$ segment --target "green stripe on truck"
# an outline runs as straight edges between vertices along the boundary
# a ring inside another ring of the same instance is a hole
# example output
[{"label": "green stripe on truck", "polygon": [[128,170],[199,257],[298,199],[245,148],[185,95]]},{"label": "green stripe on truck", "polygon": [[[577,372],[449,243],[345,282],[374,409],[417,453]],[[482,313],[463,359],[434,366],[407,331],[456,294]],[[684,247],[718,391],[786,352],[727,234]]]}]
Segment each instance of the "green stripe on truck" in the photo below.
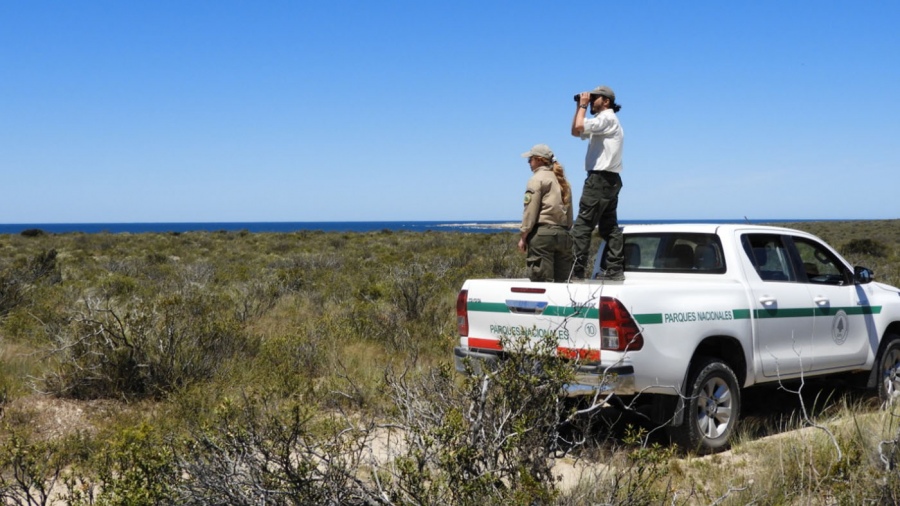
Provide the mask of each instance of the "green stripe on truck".
[{"label": "green stripe on truck", "polygon": [[[829,307],[825,308],[817,307],[774,309],[770,310],[764,309],[751,310],[747,309],[732,309],[732,315],[735,320],[753,318],[763,319],[772,318],[786,318],[824,316],[832,316],[842,309],[848,316],[880,314],[882,306],[853,306],[851,307]],[[548,316],[593,319],[599,319],[599,310],[595,307],[577,308],[573,306],[547,306],[541,315]],[[468,302],[467,307],[468,311],[494,313],[510,313],[509,307],[504,303]],[[633,314],[636,322],[643,325],[663,324],[663,313]]]}]

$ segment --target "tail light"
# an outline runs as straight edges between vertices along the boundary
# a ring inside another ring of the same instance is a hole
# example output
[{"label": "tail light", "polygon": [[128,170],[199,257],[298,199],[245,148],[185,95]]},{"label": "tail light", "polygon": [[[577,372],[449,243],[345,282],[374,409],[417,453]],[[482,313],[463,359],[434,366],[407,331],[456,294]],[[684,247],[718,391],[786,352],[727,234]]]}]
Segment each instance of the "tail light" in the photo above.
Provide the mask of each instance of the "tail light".
[{"label": "tail light", "polygon": [[467,290],[461,290],[458,295],[457,300],[456,308],[458,332],[461,337],[468,337],[469,328],[467,310]]},{"label": "tail light", "polygon": [[599,312],[601,343],[601,349],[622,352],[640,350],[643,345],[643,339],[635,321],[621,302],[617,298],[603,296],[600,301]]}]

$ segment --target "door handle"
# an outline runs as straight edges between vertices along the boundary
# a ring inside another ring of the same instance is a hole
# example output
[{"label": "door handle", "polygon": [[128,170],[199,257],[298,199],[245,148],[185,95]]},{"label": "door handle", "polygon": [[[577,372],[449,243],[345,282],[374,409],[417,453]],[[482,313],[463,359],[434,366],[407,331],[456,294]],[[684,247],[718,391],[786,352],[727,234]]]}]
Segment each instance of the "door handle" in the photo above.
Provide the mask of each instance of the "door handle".
[{"label": "door handle", "polygon": [[770,306],[774,305],[777,301],[776,297],[772,297],[767,295],[764,295],[759,298],[759,302],[764,306]]},{"label": "door handle", "polygon": [[814,302],[819,306],[825,307],[830,305],[830,302],[828,298],[823,296],[817,296],[815,297],[814,298]]}]

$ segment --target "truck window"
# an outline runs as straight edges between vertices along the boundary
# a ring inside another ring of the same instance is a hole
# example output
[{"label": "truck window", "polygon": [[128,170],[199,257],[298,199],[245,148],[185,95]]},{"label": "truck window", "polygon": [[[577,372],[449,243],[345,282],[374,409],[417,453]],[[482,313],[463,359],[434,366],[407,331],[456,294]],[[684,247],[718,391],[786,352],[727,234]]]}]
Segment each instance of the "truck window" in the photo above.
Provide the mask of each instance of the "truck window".
[{"label": "truck window", "polygon": [[802,237],[793,237],[793,241],[800,257],[807,282],[817,284],[842,285],[851,283],[852,275],[843,265],[829,250],[819,243]]},{"label": "truck window", "polygon": [[777,282],[796,281],[796,277],[786,248],[780,236],[771,234],[747,234],[742,237],[742,245],[745,253],[751,262],[760,278],[764,281],[773,281]]},{"label": "truck window", "polygon": [[654,271],[717,274],[725,273],[726,269],[720,239],[714,234],[684,233],[633,233],[625,236],[624,246],[625,272],[650,272]]}]

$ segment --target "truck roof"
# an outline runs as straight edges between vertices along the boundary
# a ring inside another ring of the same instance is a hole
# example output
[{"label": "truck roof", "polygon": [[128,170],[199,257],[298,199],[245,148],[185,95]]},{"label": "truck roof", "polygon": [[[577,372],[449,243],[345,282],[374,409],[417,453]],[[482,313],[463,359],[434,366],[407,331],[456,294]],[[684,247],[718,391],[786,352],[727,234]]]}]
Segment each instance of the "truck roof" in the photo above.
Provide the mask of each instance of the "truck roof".
[{"label": "truck roof", "polygon": [[664,232],[723,233],[728,233],[737,230],[753,230],[762,232],[783,233],[787,232],[794,233],[799,231],[787,228],[767,225],[746,224],[734,223],[736,224],[698,223],[669,223],[665,224],[633,224],[623,226],[623,233],[638,233],[647,232],[651,233]]}]

